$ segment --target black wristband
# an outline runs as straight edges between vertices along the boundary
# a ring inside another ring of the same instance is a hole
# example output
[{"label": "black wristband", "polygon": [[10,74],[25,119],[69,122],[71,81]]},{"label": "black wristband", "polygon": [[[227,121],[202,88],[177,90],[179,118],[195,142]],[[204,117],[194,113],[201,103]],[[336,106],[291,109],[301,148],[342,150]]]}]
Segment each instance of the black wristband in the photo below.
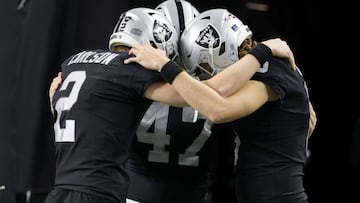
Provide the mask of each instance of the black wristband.
[{"label": "black wristband", "polygon": [[259,44],[258,44],[253,48],[249,51],[249,54],[253,55],[258,61],[260,63],[261,67],[267,60],[269,58],[272,56],[272,52],[270,48],[265,45],[261,43]]},{"label": "black wristband", "polygon": [[163,66],[160,72],[162,76],[165,80],[167,82],[171,84],[178,74],[179,74],[184,70],[180,66],[173,61],[169,61]]}]

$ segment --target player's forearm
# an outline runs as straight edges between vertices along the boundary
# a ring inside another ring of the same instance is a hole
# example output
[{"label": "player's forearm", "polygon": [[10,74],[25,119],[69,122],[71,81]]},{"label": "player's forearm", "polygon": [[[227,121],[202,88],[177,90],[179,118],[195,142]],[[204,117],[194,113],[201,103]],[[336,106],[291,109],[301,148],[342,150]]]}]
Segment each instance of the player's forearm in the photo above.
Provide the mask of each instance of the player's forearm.
[{"label": "player's forearm", "polygon": [[248,54],[238,61],[222,71],[204,83],[216,90],[220,95],[227,97],[231,95],[244,86],[249,79],[254,75],[260,66],[260,64],[253,55]]},{"label": "player's forearm", "polygon": [[195,79],[184,71],[176,76],[172,84],[187,103],[191,106],[197,110],[202,114],[214,122],[219,122],[219,118],[226,107],[226,99],[220,95],[213,89],[202,82]]}]

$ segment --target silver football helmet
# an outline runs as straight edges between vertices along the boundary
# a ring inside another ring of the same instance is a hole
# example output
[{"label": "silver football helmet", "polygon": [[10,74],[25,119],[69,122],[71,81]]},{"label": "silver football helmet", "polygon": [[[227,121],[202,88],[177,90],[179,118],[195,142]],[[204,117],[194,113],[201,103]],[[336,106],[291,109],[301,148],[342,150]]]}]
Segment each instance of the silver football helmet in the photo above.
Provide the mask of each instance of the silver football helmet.
[{"label": "silver football helmet", "polygon": [[181,34],[185,28],[185,26],[199,14],[199,11],[189,2],[185,0],[166,0],[158,5],[155,9],[159,11],[165,15],[172,23],[177,31],[179,36],[181,36]]},{"label": "silver football helmet", "polygon": [[122,45],[130,47],[136,43],[143,45],[150,44],[154,47],[159,49],[164,50],[169,58],[174,60],[178,55],[178,44],[179,38],[177,33],[172,23],[161,13],[157,10],[143,7],[135,8],[122,13],[114,29],[109,41],[109,49],[112,50],[115,46]]},{"label": "silver football helmet", "polygon": [[[188,72],[193,73],[199,68],[204,72],[213,75],[240,59],[239,58],[238,47],[240,47],[244,40],[252,37],[252,33],[248,26],[243,24],[241,20],[227,10],[225,9],[210,9],[201,13],[192,21],[187,26],[180,38],[180,57],[184,65]],[[200,64],[208,64],[210,67],[205,68]]]}]

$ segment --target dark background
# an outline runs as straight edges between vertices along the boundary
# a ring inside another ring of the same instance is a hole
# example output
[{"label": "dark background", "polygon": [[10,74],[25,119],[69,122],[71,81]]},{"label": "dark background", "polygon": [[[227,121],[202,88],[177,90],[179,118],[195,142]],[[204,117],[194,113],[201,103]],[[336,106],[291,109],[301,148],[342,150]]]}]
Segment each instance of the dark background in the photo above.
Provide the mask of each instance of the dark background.
[{"label": "dark background", "polygon": [[[109,36],[121,12],[134,7],[154,7],[163,1],[137,0],[106,0],[102,1],[90,0],[0,0],[0,188],[3,184],[7,189],[0,191],[0,203],[26,202],[26,191],[32,191],[29,202],[40,203],[51,187],[54,173],[54,157],[52,124],[47,93],[52,79],[59,70],[61,61],[70,55],[82,50],[100,48],[107,49]],[[252,0],[188,0],[200,11],[212,8],[226,8],[239,17],[253,30],[255,40],[260,40],[271,37],[278,36],[287,41],[293,50],[297,63],[307,80],[311,99],[318,116],[318,123],[313,136],[310,141],[311,156],[305,171],[305,187],[308,192],[310,203],[338,202],[351,203],[359,203],[360,184],[359,155],[359,144],[360,130],[355,130],[356,124],[360,127],[359,98],[359,85],[356,79],[358,66],[350,64],[357,59],[344,54],[352,52],[345,47],[351,41],[345,33],[350,32],[355,27],[349,27],[338,18],[335,24],[334,17],[340,12],[348,12],[348,8],[342,11],[341,5],[315,5],[313,1],[305,0],[260,0],[256,1]],[[265,12],[250,10],[245,7],[246,2],[261,2],[269,5],[269,10]]]}]

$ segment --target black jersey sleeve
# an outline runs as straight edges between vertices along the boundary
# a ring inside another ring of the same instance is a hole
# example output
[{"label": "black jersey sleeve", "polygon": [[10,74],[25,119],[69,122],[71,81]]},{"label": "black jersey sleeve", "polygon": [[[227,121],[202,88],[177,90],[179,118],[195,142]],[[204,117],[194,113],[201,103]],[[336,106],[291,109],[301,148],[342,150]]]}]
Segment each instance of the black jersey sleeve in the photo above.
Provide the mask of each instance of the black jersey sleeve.
[{"label": "black jersey sleeve", "polygon": [[[262,66],[255,74],[252,79],[257,80],[263,82],[272,88],[278,95],[283,108],[290,111],[306,113],[308,110],[308,93],[307,87],[302,74],[298,68],[295,72],[291,67],[288,62],[284,59],[273,57]],[[299,108],[299,104],[303,104],[301,108]]]},{"label": "black jersey sleeve", "polygon": [[[152,84],[156,82],[165,82],[159,73],[155,71],[146,69],[137,64],[134,64],[134,68],[136,68],[137,69],[131,81],[131,85],[132,85],[134,89],[136,89],[143,95],[148,87]],[[141,86],[137,85],[139,84],[143,84]]]}]

